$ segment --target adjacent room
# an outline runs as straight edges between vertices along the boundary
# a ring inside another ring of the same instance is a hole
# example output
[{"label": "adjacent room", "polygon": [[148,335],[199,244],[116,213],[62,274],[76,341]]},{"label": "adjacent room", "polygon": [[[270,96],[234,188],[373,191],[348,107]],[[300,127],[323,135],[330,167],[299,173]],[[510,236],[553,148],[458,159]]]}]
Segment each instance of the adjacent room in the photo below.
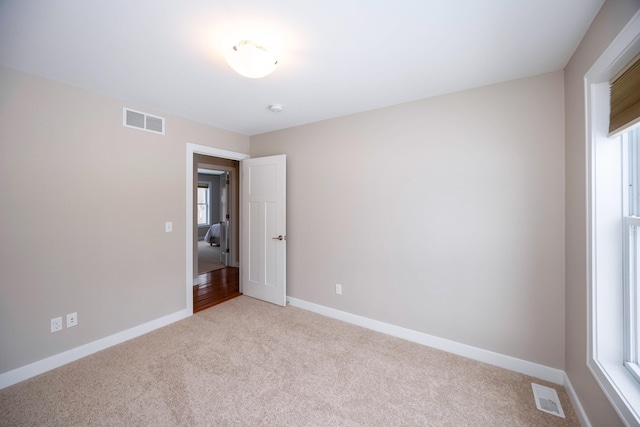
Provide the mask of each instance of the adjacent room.
[{"label": "adjacent room", "polygon": [[636,0],[336,1],[186,0],[182,2],[2,0],[0,10],[0,425],[357,425],[640,426],[640,288],[637,228],[640,224],[640,77],[640,2]]},{"label": "adjacent room", "polygon": [[237,204],[238,193],[237,176],[239,164],[208,156],[194,155],[194,168],[196,172],[194,183],[194,240],[193,260],[194,264],[193,283],[193,314],[241,295],[237,258],[239,222]]}]

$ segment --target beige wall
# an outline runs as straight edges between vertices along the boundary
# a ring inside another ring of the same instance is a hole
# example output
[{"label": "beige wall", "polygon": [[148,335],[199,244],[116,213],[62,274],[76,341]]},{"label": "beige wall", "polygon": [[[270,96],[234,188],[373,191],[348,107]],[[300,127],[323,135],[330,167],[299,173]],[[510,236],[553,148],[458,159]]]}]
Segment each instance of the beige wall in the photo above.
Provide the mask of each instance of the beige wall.
[{"label": "beige wall", "polygon": [[[251,137],[251,156],[287,153],[288,216],[287,292],[289,296],[559,369],[564,369],[564,134],[563,71],[538,76]],[[335,283],[343,284],[343,296],[335,295]]]},{"label": "beige wall", "polygon": [[622,424],[587,367],[587,275],[586,196],[587,190],[584,82],[584,76],[610,43],[640,7],[638,0],[607,0],[603,6],[565,70],[566,128],[566,306],[566,371],[593,426],[613,426]]},{"label": "beige wall", "polygon": [[[217,129],[135,105],[0,67],[0,284],[0,374],[8,371],[178,311],[185,309],[186,142],[246,153],[250,147],[248,137]],[[166,135],[162,136],[121,126],[123,105],[166,117]],[[53,334],[49,332],[49,319],[78,311],[79,326]],[[173,221],[173,233],[164,233],[164,221]]]}]

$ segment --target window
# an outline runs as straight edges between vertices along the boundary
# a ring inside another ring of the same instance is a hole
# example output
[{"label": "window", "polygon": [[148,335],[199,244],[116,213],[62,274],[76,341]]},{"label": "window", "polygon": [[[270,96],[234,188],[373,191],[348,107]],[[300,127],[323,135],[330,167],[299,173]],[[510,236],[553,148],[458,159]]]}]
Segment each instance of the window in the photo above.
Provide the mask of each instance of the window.
[{"label": "window", "polygon": [[200,225],[210,225],[210,183],[198,183],[197,194],[197,223],[200,227]]},{"label": "window", "polygon": [[633,318],[639,306],[635,292],[640,275],[640,211],[637,207],[640,203],[638,192],[640,180],[638,137],[636,131],[608,138],[609,81],[592,84],[589,93],[591,97],[592,120],[589,138],[591,144],[589,171],[590,178],[589,205],[589,279],[588,307],[589,323],[589,354],[587,365],[602,389],[626,424],[635,425],[640,424],[640,383],[637,376],[638,324]]},{"label": "window", "polygon": [[624,356],[624,365],[635,379],[640,383],[640,369],[638,356],[640,352],[640,318],[639,314],[640,306],[639,286],[640,274],[640,129],[636,128],[622,135],[623,153],[623,186],[629,189],[623,193],[624,231],[624,271],[623,302]]},{"label": "window", "polygon": [[640,91],[640,73],[628,70],[640,70],[634,64],[640,50],[640,11],[632,19],[585,75],[585,99],[586,103],[588,192],[587,196],[588,288],[588,353],[587,366],[618,414],[626,425],[640,425],[639,330],[638,317],[640,306],[638,291],[640,287],[640,157],[639,130],[631,130],[640,120],[636,104],[640,105],[640,98],[636,96]]}]

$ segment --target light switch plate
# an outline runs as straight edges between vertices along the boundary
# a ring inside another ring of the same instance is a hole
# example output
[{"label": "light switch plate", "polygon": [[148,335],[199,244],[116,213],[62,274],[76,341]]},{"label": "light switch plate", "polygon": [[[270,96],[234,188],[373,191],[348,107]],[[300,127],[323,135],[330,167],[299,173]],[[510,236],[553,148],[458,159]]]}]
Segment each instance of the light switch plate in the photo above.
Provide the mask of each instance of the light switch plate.
[{"label": "light switch plate", "polygon": [[172,232],[172,222],[165,222],[165,232]]}]

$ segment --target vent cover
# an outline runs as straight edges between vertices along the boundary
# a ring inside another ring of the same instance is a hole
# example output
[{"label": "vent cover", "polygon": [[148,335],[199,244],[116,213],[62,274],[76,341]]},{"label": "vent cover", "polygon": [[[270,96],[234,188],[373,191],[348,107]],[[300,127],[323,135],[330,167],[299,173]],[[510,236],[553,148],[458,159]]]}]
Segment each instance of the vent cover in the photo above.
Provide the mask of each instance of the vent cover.
[{"label": "vent cover", "polygon": [[125,107],[123,110],[123,125],[126,127],[130,127],[148,131],[161,134],[165,134],[165,119],[145,113],[129,109]]},{"label": "vent cover", "polygon": [[565,418],[565,416],[556,391],[555,389],[532,383],[532,388],[537,409],[560,417]]}]

